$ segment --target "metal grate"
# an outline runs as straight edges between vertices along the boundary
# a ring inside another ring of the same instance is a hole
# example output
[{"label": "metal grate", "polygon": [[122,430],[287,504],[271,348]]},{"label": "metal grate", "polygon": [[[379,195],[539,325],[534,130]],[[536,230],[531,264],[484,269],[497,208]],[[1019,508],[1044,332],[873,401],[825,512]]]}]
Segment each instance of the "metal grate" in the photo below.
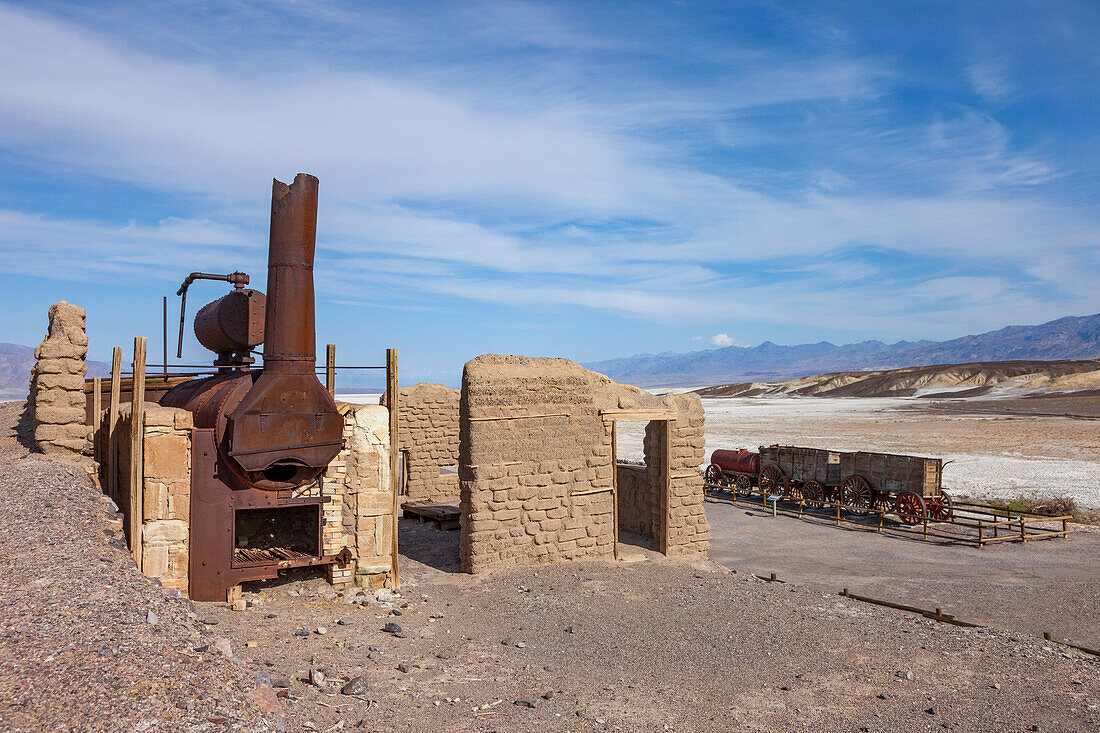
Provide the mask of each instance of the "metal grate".
[{"label": "metal grate", "polygon": [[235,548],[233,560],[236,563],[260,563],[277,562],[285,560],[292,560],[309,557],[314,557],[310,554],[287,548],[254,549]]}]

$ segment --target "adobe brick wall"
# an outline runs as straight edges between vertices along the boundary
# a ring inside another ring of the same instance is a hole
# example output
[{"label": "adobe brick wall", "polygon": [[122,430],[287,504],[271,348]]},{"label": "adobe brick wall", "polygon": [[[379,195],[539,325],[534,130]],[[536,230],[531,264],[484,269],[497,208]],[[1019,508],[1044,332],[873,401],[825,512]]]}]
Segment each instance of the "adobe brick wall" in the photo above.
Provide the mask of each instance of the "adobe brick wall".
[{"label": "adobe brick wall", "polygon": [[[600,412],[611,409],[665,409],[673,411],[669,539],[671,554],[707,553],[710,529],[702,512],[703,485],[696,466],[702,461],[702,409],[697,396],[659,397],[630,386],[617,384],[568,360],[510,356],[484,355],[465,364],[460,406],[460,447],[459,460],[461,527],[460,554],[463,571],[477,573],[502,564],[527,564],[612,556],[613,549],[612,462],[611,428]],[[693,480],[682,467],[698,452]]]},{"label": "adobe brick wall", "polygon": [[60,300],[50,307],[48,314],[49,323],[46,338],[35,349],[36,362],[32,368],[28,409],[32,423],[35,443],[42,452],[53,457],[83,464],[90,463],[89,454],[91,450],[90,429],[85,422],[86,398],[84,391],[87,345],[84,309]]},{"label": "adobe brick wall", "polygon": [[705,514],[703,481],[700,471],[705,449],[705,424],[704,413],[699,396],[694,394],[681,394],[664,397],[678,417],[669,424],[670,446],[670,493],[668,501],[668,555],[706,554],[709,550],[710,530]]},{"label": "adobe brick wall", "polygon": [[440,467],[457,466],[459,447],[459,412],[460,390],[438,384],[422,383],[399,390],[399,414],[398,418],[399,448],[406,453],[406,500],[421,501],[454,501],[459,495],[458,473],[440,474]]}]

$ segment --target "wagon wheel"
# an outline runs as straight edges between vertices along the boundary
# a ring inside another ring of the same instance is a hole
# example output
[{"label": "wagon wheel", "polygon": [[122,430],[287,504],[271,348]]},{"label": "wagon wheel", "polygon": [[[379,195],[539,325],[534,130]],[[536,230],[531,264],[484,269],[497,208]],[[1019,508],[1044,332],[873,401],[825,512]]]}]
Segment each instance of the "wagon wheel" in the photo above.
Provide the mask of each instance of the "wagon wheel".
[{"label": "wagon wheel", "polygon": [[766,497],[777,493],[781,493],[787,481],[779,467],[773,464],[766,464],[760,472],[759,483],[759,487],[762,495]]},{"label": "wagon wheel", "polygon": [[873,497],[871,487],[863,477],[858,475],[851,475],[844,479],[839,490],[839,499],[846,510],[858,516],[867,516],[872,506]]},{"label": "wagon wheel", "polygon": [[892,511],[895,505],[894,498],[887,493],[875,491],[873,501],[873,508],[878,511],[885,512],[883,513]]},{"label": "wagon wheel", "polygon": [[912,526],[920,523],[925,516],[926,508],[925,501],[920,495],[910,491],[905,491],[898,495],[894,510],[903,523]]},{"label": "wagon wheel", "polygon": [[929,516],[934,521],[950,521],[953,517],[953,503],[949,495],[945,492],[941,491],[941,496],[925,500]]},{"label": "wagon wheel", "polygon": [[802,496],[805,506],[811,509],[820,509],[823,507],[825,498],[825,487],[819,482],[815,480],[809,480],[804,483],[801,489]]},{"label": "wagon wheel", "polygon": [[708,465],[704,472],[704,479],[706,483],[717,486],[724,486],[726,482],[721,468],[717,465],[712,463],[713,464]]},{"label": "wagon wheel", "polygon": [[784,498],[794,501],[799,501],[802,497],[802,491],[801,486],[794,485],[794,482],[787,480],[783,488],[783,494]]},{"label": "wagon wheel", "polygon": [[735,478],[736,492],[738,495],[745,496],[751,495],[752,491],[752,480],[748,474],[738,474]]}]

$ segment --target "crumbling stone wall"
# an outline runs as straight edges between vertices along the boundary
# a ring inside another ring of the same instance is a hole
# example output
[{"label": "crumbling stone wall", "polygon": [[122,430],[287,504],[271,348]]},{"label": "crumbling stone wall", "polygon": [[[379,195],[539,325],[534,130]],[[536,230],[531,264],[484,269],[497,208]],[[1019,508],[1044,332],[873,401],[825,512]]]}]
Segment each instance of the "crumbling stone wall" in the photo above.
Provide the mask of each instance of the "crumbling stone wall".
[{"label": "crumbling stone wall", "polygon": [[[189,411],[145,403],[142,460],[143,509],[141,570],[146,576],[159,578],[164,586],[176,588],[186,595],[188,587],[191,468],[191,443],[192,415]],[[128,413],[130,404],[119,411]]]},{"label": "crumbling stone wall", "polygon": [[49,322],[47,336],[35,350],[36,362],[32,368],[28,409],[32,422],[35,442],[42,452],[55,457],[86,463],[91,449],[90,430],[85,421],[86,397],[84,392],[87,346],[84,309],[60,300],[50,308],[48,314]]},{"label": "crumbling stone wall", "polygon": [[399,447],[405,454],[405,491],[408,500],[419,501],[455,500],[459,493],[458,473],[441,473],[440,468],[458,465],[459,439],[459,413],[460,391],[438,384],[422,383],[399,391],[399,412],[398,421]]},{"label": "crumbling stone wall", "polygon": [[354,553],[355,563],[345,568],[330,565],[330,581],[338,586],[354,583],[359,586],[377,588],[383,585],[391,572],[392,550],[392,499],[389,463],[390,445],[388,408],[381,406],[365,406],[337,403],[344,418],[344,449],[329,466],[323,480],[323,493],[335,499],[325,506],[323,540],[325,554],[336,554],[345,546]]},{"label": "crumbling stone wall", "polygon": [[709,527],[702,512],[703,483],[696,468],[693,481],[681,467],[698,452],[697,466],[702,460],[702,409],[697,396],[659,397],[630,386],[619,385],[568,360],[486,355],[465,364],[460,407],[460,451],[461,565],[465,572],[480,572],[498,564],[524,564],[611,556],[614,541],[611,412],[626,409],[666,409],[677,426],[671,429],[670,492],[666,498],[661,481],[660,507],[668,507],[669,554],[705,553],[709,545]]}]

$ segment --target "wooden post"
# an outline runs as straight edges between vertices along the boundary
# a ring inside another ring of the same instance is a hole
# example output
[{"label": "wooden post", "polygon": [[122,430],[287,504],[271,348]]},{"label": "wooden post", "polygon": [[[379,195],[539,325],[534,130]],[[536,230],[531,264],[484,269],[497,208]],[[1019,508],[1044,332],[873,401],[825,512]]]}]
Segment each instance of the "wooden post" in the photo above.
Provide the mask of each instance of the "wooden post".
[{"label": "wooden post", "polygon": [[611,433],[612,488],[613,543],[613,557],[617,562],[619,559],[619,531],[617,479],[618,474],[617,459],[617,421],[612,419],[610,427]]},{"label": "wooden post", "polygon": [[391,579],[394,589],[400,588],[398,560],[398,537],[400,508],[398,471],[400,446],[398,429],[399,401],[398,353],[396,348],[388,348],[386,354],[386,398],[389,414],[390,451],[389,455],[390,487],[392,495],[391,522]]},{"label": "wooden post", "polygon": [[163,296],[163,303],[162,335],[163,357],[162,364],[163,370],[162,375],[167,383],[168,376],[168,364],[167,366],[168,356],[167,329],[167,296]]},{"label": "wooden post", "polygon": [[335,344],[326,344],[326,388],[331,396],[335,397]]},{"label": "wooden post", "polygon": [[118,448],[116,430],[119,418],[121,366],[122,351],[120,346],[113,347],[111,378],[111,391],[107,431],[107,476],[108,494],[113,501],[119,504],[119,481]]},{"label": "wooden post", "polygon": [[669,551],[670,511],[671,478],[672,432],[672,420],[665,420],[663,462],[663,488],[662,492],[663,530],[661,536],[661,553],[667,556]]},{"label": "wooden post", "polygon": [[143,449],[144,403],[146,353],[146,337],[135,337],[132,379],[132,402],[130,440],[129,491],[128,523],[131,551],[139,570],[142,566],[143,483]]},{"label": "wooden post", "polygon": [[97,476],[103,464],[102,443],[102,436],[101,432],[102,424],[102,379],[94,376],[93,381],[93,459],[96,465]]}]

